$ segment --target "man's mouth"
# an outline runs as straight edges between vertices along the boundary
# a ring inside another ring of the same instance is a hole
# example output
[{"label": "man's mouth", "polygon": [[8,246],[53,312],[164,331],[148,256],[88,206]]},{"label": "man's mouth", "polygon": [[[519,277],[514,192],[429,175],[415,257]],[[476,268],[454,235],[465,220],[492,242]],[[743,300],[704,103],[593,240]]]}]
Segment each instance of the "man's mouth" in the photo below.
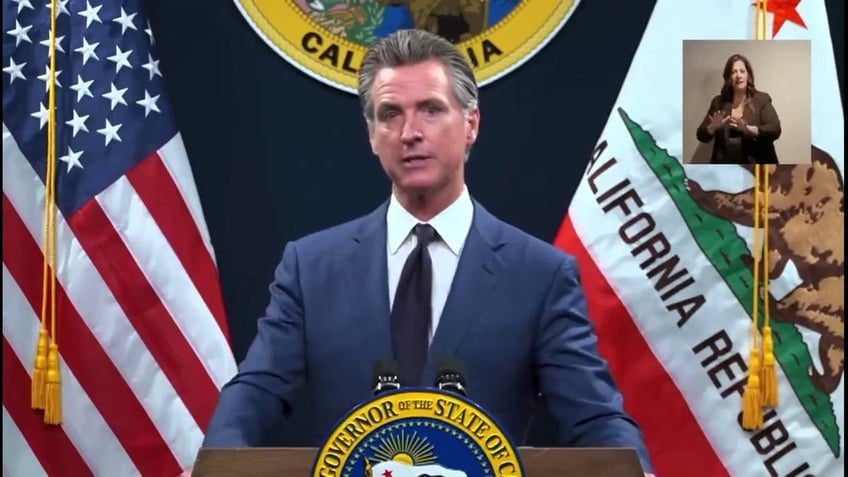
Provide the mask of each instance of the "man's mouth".
[{"label": "man's mouth", "polygon": [[405,156],[402,161],[406,164],[413,164],[420,163],[428,159],[429,159],[429,157],[425,155],[408,155],[410,156]]}]

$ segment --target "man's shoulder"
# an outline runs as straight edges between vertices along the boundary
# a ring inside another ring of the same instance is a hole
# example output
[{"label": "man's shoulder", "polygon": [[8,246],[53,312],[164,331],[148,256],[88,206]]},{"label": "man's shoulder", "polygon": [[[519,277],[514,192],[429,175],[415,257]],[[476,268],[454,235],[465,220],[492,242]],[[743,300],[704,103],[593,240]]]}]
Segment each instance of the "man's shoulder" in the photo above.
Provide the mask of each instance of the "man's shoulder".
[{"label": "man's shoulder", "polygon": [[367,214],[308,234],[296,239],[292,242],[299,254],[324,253],[355,243],[355,239],[373,232],[378,228],[380,211],[385,209],[384,205]]},{"label": "man's shoulder", "polygon": [[576,260],[571,254],[527,232],[516,226],[490,214],[496,225],[500,230],[506,246],[503,250],[512,261],[527,268],[536,269],[543,268],[556,270],[563,266],[570,267],[576,266]]}]

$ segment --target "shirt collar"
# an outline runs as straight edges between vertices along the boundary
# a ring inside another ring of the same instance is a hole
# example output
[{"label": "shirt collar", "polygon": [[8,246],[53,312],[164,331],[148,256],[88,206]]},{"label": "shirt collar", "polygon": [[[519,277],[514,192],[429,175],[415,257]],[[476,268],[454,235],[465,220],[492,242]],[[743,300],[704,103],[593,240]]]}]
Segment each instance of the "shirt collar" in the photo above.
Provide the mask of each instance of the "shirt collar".
[{"label": "shirt collar", "polygon": [[[422,223],[429,223],[436,231],[441,239],[451,251],[457,256],[459,255],[473,220],[473,205],[466,186],[462,193],[452,204],[430,220]],[[387,212],[387,243],[390,254],[394,255],[409,236],[414,226],[421,222],[406,210],[392,193]]]}]

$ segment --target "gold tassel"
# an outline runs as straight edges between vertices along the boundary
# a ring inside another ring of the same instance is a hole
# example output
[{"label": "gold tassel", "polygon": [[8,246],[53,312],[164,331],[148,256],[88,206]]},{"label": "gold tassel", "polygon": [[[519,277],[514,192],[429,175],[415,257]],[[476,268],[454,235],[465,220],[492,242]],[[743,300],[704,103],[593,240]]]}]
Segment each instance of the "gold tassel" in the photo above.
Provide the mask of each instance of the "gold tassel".
[{"label": "gold tassel", "polygon": [[[760,212],[760,196],[761,178],[764,167],[758,163],[754,167],[755,180],[754,185],[754,223],[753,250],[754,266],[753,271],[752,342],[749,361],[749,375],[743,395],[742,428],[749,431],[763,428],[763,404],[765,399],[776,398],[776,381],[774,366],[773,342],[768,324],[768,252],[767,248],[768,220],[768,169],[765,167],[765,234],[764,268],[765,296],[764,301],[765,321],[763,331],[763,362],[761,366],[757,332],[759,321],[758,301],[762,290],[759,275],[760,263],[759,256],[760,250],[758,242]],[[767,13],[766,2],[762,1],[756,2],[755,30],[757,39],[767,39]],[[766,385],[766,390],[760,387]],[[774,386],[769,390],[768,385]]]},{"label": "gold tassel", "polygon": [[770,407],[776,406],[778,402],[777,378],[775,366],[774,344],[770,324],[769,257],[769,200],[770,190],[768,166],[765,166],[764,183],[764,201],[763,228],[764,232],[763,245],[764,250],[763,255],[763,298],[764,320],[762,332],[763,362],[761,373],[762,397],[762,405]]},{"label": "gold tassel", "polygon": [[749,372],[746,389],[743,394],[742,426],[744,430],[755,430],[761,428],[763,424],[763,417],[761,405],[760,386],[760,380],[759,376],[760,370],[760,364],[759,351],[754,347],[750,352]]},{"label": "gold tassel", "polygon": [[777,380],[775,366],[774,346],[771,329],[768,325],[763,327],[763,364],[761,369],[762,405],[770,407],[776,406],[778,401],[777,396]]},{"label": "gold tassel", "polygon": [[48,364],[46,384],[46,393],[44,423],[56,425],[61,423],[62,418],[61,397],[59,364],[58,347],[55,343],[51,343],[49,347],[48,358]]},{"label": "gold tassel", "polygon": [[760,380],[761,367],[757,328],[759,312],[759,303],[760,281],[759,272],[760,266],[759,245],[758,241],[760,210],[760,199],[759,194],[761,171],[761,166],[757,164],[754,171],[755,175],[754,198],[754,229],[752,253],[754,262],[753,273],[752,313],[751,315],[753,322],[751,330],[752,334],[747,384],[742,396],[742,427],[746,430],[758,429],[763,425]]},{"label": "gold tassel", "polygon": [[[36,368],[41,367],[43,375],[40,380],[43,384],[38,393],[44,410],[43,422],[49,425],[59,425],[62,420],[62,413],[58,346],[57,342],[56,289],[57,275],[56,260],[56,233],[55,218],[56,204],[55,197],[56,187],[55,183],[56,151],[56,90],[56,36],[57,0],[50,0],[49,4],[51,15],[48,42],[48,89],[47,152],[45,178],[45,214],[44,223],[45,241],[43,277],[42,328],[40,332]],[[50,321],[49,346],[47,330],[48,304]]]},{"label": "gold tassel", "polygon": [[39,332],[39,336],[37,346],[37,351],[34,366],[34,370],[31,385],[31,406],[33,409],[42,410],[45,408],[45,390],[47,370],[47,363],[48,359],[47,354],[47,330],[42,326]]}]

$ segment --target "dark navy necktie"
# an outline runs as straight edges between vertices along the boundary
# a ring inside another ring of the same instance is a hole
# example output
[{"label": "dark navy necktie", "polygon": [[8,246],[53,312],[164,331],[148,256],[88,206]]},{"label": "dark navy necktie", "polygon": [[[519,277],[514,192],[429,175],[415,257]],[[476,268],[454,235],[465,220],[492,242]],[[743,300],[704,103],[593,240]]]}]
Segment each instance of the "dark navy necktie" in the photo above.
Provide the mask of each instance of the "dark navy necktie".
[{"label": "dark navy necktie", "polygon": [[436,238],[436,232],[431,225],[419,224],[414,227],[413,232],[417,238],[417,244],[408,257],[401,273],[391,312],[391,327],[392,349],[400,371],[400,384],[408,386],[420,385],[421,375],[427,359],[432,315],[432,264],[427,245]]}]

